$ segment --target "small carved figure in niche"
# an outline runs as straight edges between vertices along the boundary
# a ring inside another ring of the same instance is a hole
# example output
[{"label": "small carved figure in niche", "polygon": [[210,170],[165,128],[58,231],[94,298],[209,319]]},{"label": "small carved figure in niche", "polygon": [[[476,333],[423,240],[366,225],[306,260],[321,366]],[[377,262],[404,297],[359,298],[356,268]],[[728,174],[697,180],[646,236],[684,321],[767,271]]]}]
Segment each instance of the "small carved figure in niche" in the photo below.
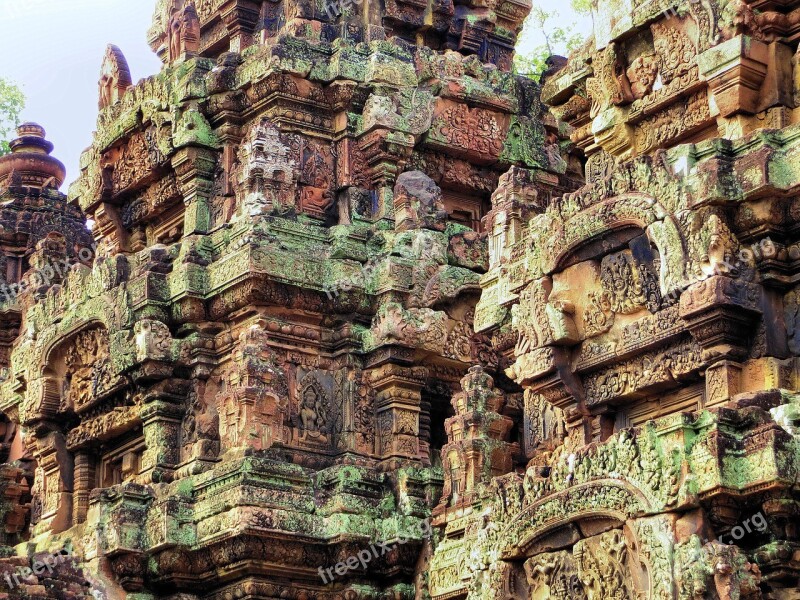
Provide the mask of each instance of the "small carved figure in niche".
[{"label": "small carved figure in niche", "polygon": [[788,338],[789,349],[792,354],[796,355],[800,354],[800,291],[796,288],[785,295],[784,300],[784,318],[786,326]]},{"label": "small carved figure in niche", "polygon": [[334,203],[334,195],[332,191],[328,190],[324,190],[317,188],[305,187],[301,194],[301,206],[303,211],[308,212],[312,214],[321,215],[325,214]]},{"label": "small carved figure in niche", "polygon": [[301,440],[305,440],[310,436],[322,440],[326,439],[325,433],[327,426],[327,422],[323,397],[317,390],[314,385],[308,385],[302,392],[299,414],[302,430]]},{"label": "small carved figure in niche", "polygon": [[563,438],[564,433],[563,422],[563,418],[555,412],[558,410],[548,402],[542,402],[542,412],[541,416],[542,426],[542,440],[558,440]]},{"label": "small carved figure in niche", "polygon": [[183,56],[197,54],[199,50],[200,30],[200,22],[193,2],[185,2],[182,8],[174,10],[169,22],[167,34],[168,36],[169,58],[171,62],[178,60]]},{"label": "small carved figure in niche", "polygon": [[35,524],[40,521],[43,513],[44,481],[45,474],[43,468],[40,466],[36,468],[34,479],[34,483],[31,490],[32,497],[31,506],[31,524]]},{"label": "small carved figure in niche", "polygon": [[[188,409],[181,428],[181,436],[183,451],[185,458],[212,458],[214,453],[218,451],[220,420],[216,408],[203,400],[201,390],[194,388],[190,391],[187,403]],[[202,442],[193,448],[196,442]]]},{"label": "small carved figure in niche", "polygon": [[611,310],[619,314],[631,314],[644,307],[646,302],[640,278],[633,259],[629,252],[621,252],[604,257],[601,266],[601,280],[604,290],[609,294]]},{"label": "small carved figure in niche", "polygon": [[[65,398],[68,406],[71,408],[77,407],[86,402],[91,395],[92,385],[92,369],[91,364],[84,361],[77,347],[73,346],[68,350],[65,363],[71,374],[65,380]],[[87,346],[87,352],[92,352],[93,346]]]},{"label": "small carved figure in niche", "polygon": [[190,401],[188,410],[182,424],[182,433],[181,437],[184,446],[196,440],[196,412],[198,409],[196,392]]},{"label": "small carved figure in niche", "polygon": [[313,143],[306,143],[302,149],[301,156],[300,182],[304,184],[301,194],[300,205],[302,211],[319,218],[324,218],[328,210],[334,203],[335,198],[331,186],[333,175],[333,162],[330,149]]}]

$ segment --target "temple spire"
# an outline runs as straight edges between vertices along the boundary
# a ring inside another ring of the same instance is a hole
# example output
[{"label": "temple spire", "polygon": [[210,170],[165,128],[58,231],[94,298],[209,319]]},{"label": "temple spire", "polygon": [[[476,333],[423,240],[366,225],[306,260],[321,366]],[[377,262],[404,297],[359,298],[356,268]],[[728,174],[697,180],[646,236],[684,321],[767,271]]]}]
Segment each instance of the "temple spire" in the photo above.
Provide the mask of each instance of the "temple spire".
[{"label": "temple spire", "polygon": [[11,151],[9,155],[0,157],[0,188],[22,186],[42,189],[50,187],[59,188],[65,180],[66,170],[63,163],[50,155],[54,147],[52,143],[45,139],[46,133],[43,127],[35,123],[28,122],[19,126],[17,130],[17,137],[10,143]]}]

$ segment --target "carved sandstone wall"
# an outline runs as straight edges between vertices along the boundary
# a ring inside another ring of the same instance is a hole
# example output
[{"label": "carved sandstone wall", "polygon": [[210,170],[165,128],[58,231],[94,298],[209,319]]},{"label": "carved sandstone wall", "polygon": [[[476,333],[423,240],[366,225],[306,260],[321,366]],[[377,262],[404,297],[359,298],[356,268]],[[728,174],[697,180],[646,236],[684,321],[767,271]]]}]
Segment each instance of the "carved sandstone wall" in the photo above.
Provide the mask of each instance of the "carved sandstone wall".
[{"label": "carved sandstone wall", "polygon": [[491,338],[508,376],[524,388],[521,449],[528,461],[525,470],[483,479],[483,488],[466,501],[451,492],[437,508],[434,522],[445,530],[430,566],[431,595],[435,598],[796,598],[798,581],[798,476],[796,318],[796,222],[800,184],[798,135],[795,4],[734,3],[596,3],[594,37],[543,84],[542,96],[554,116],[570,124],[570,137],[586,158],[586,186],[560,196],[543,198],[536,188],[536,171],[513,168],[502,176],[486,221],[491,267],[482,278],[483,295],[476,309],[475,331]]},{"label": "carved sandstone wall", "polygon": [[[509,72],[513,43],[530,5],[506,1],[460,4],[436,2],[336,3],[166,0],[158,2],[148,40],[165,64],[159,74],[134,84],[121,50],[110,45],[100,74],[98,131],[61,211],[61,238],[39,230],[27,239],[19,277],[31,277],[56,259],[70,264],[64,275],[18,293],[0,390],[2,485],[2,552],[22,557],[68,549],[105,597],[131,600],[312,599],[775,599],[796,599],[800,564],[798,519],[797,218],[800,186],[795,7],[790,3],[596,3],[594,37],[540,87]],[[92,260],[80,260],[84,215],[93,222]],[[57,197],[37,178],[36,197]],[[366,565],[351,558],[378,547]]]},{"label": "carved sandstone wall", "polygon": [[[557,145],[553,124],[543,125],[536,86],[508,72],[514,41],[529,6],[508,1],[489,8],[409,4],[331,14],[323,7],[300,2],[178,2],[159,2],[149,38],[165,65],[159,74],[134,84],[121,49],[110,45],[102,61],[97,131],[69,193],[70,209],[91,220],[95,246],[91,262],[72,264],[61,279],[21,293],[20,322],[3,380],[0,407],[10,422],[9,445],[19,449],[2,512],[10,526],[1,542],[7,552],[20,555],[69,547],[85,570],[102,581],[111,598],[412,598],[425,539],[423,525],[440,495],[443,480],[440,459],[450,398],[474,362],[496,363],[489,342],[473,333],[474,310],[488,258],[479,230],[498,179],[511,164],[552,170],[551,188],[565,189],[582,176],[546,147]],[[329,583],[319,574],[371,544],[402,538],[410,541]]]}]

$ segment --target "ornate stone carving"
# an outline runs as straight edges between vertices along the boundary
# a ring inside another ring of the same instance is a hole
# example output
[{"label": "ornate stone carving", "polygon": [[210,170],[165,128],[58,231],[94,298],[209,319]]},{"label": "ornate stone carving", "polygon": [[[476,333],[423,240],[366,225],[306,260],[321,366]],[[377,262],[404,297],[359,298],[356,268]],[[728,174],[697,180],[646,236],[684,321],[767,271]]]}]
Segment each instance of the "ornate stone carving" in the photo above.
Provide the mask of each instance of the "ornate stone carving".
[{"label": "ornate stone carving", "polygon": [[[800,136],[796,124],[796,3],[596,1],[593,8],[594,36],[567,59],[551,58],[541,86],[511,71],[514,42],[530,6],[527,0],[470,3],[400,0],[334,8],[305,0],[158,0],[149,42],[164,63],[161,72],[132,85],[121,54],[110,48],[102,67],[98,127],[68,197],[57,191],[66,177],[40,127],[26,123],[0,163],[0,308],[0,461],[0,518],[0,557],[66,547],[91,578],[99,574],[115,593],[150,600],[425,598],[514,599],[789,599],[798,583],[797,306]],[[67,571],[18,583],[10,597],[69,597],[86,578]],[[0,558],[0,574],[11,572],[25,557]]]},{"label": "ornate stone carving", "polygon": [[313,440],[323,442],[327,441],[331,428],[331,417],[329,413],[331,400],[313,374],[310,374],[298,384],[299,403],[298,412],[300,436],[301,441]]},{"label": "ornate stone carving", "polygon": [[131,73],[126,60],[120,49],[113,45],[108,45],[101,69],[101,77],[99,81],[99,108],[102,110],[120,101],[125,93],[132,85]]},{"label": "ornate stone carving", "polygon": [[196,54],[199,50],[200,38],[200,23],[193,0],[173,0],[173,5],[167,27],[167,41],[170,61],[176,61],[182,58]]},{"label": "ornate stone carving", "polygon": [[240,210],[246,216],[253,216],[267,212],[273,208],[282,209],[295,206],[296,185],[300,175],[300,168],[298,152],[294,139],[284,142],[278,128],[267,120],[263,120],[252,126],[245,141],[239,150],[238,187],[237,194]]},{"label": "ornate stone carving", "polygon": [[112,369],[110,361],[108,332],[104,329],[92,329],[80,332],[74,339],[66,351],[64,359],[65,371],[63,382],[63,393],[61,405],[61,410],[72,410],[79,411],[94,402],[113,386]]},{"label": "ornate stone carving", "polygon": [[623,252],[603,257],[601,269],[601,280],[603,287],[603,292],[608,295],[610,308],[614,313],[625,314],[636,312],[645,307],[646,299],[639,271],[636,267],[632,255],[628,252]]}]

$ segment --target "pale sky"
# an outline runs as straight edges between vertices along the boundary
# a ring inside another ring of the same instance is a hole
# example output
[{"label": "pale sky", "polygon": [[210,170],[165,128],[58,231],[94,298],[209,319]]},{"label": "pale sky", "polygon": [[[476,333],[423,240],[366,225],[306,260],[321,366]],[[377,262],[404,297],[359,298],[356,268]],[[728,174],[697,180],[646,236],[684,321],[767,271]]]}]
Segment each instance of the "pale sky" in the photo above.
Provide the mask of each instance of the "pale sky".
[{"label": "pale sky", "polygon": [[[0,0],[0,74],[21,86],[27,98],[23,119],[37,122],[47,130],[47,138],[55,144],[54,155],[67,166],[67,178],[64,188],[77,177],[80,152],[90,144],[96,122],[99,72],[106,45],[111,42],[120,47],[128,60],[134,82],[159,71],[160,62],[147,44],[146,37],[156,0]],[[553,25],[569,26],[576,21],[579,30],[588,34],[592,28],[590,19],[572,14],[567,0],[540,0],[539,5],[548,11],[557,10],[562,17]],[[520,50],[529,50],[542,42],[539,35],[530,34],[521,43]]]}]

